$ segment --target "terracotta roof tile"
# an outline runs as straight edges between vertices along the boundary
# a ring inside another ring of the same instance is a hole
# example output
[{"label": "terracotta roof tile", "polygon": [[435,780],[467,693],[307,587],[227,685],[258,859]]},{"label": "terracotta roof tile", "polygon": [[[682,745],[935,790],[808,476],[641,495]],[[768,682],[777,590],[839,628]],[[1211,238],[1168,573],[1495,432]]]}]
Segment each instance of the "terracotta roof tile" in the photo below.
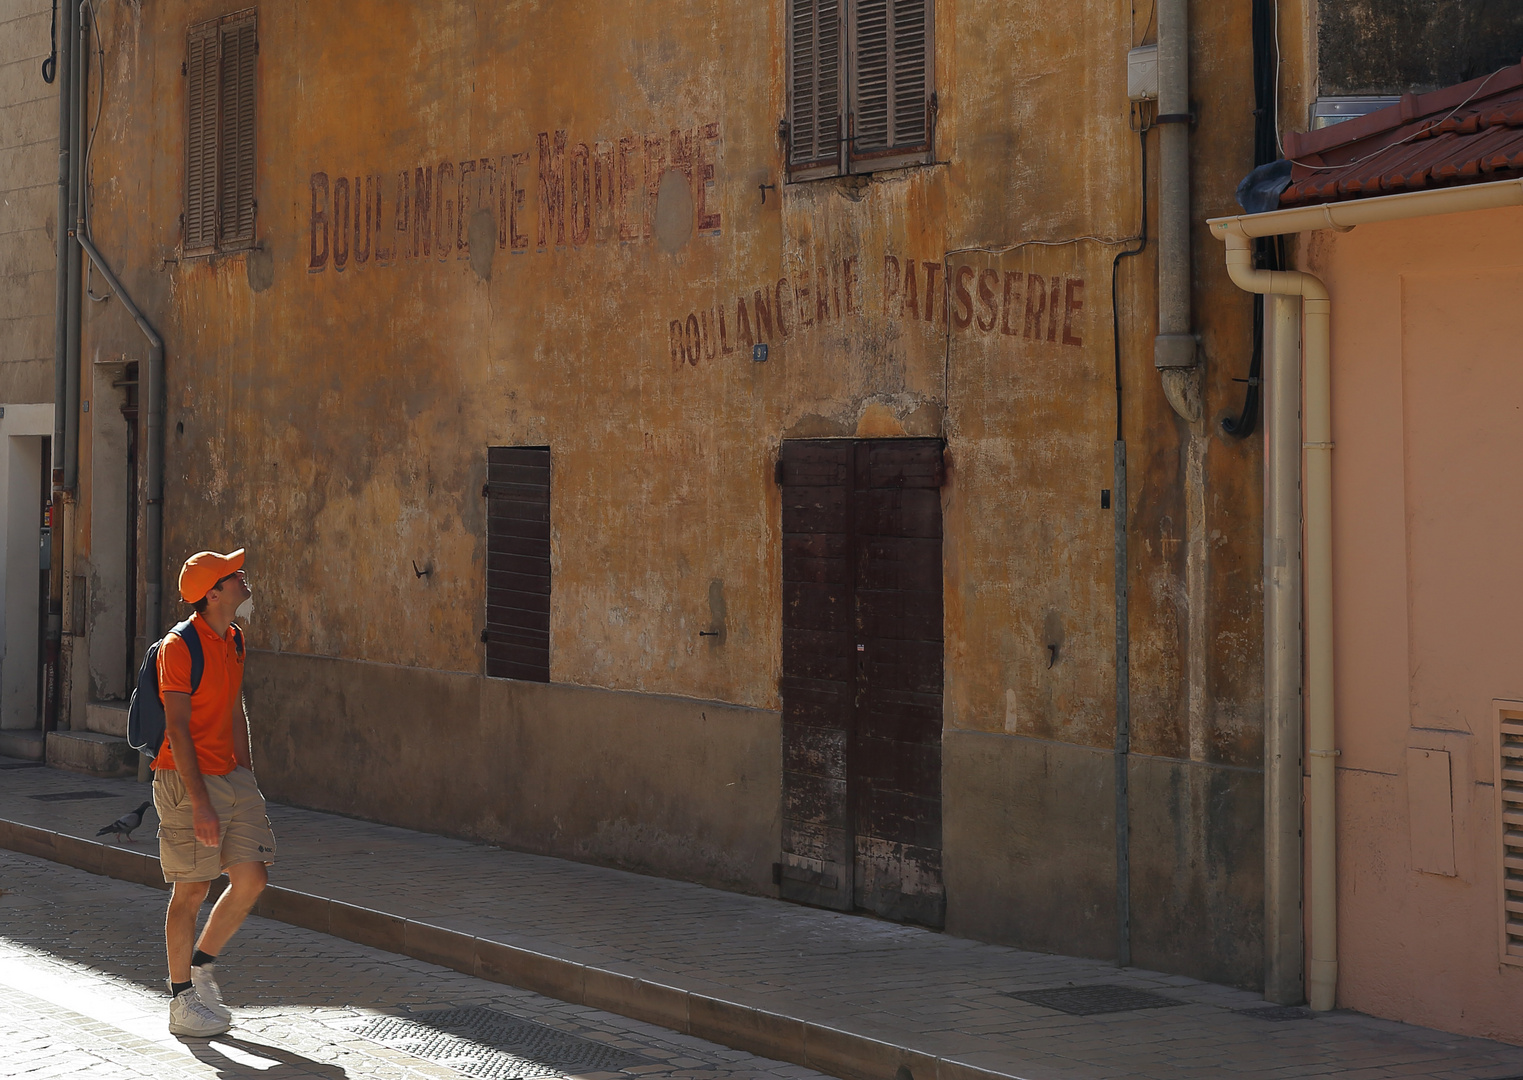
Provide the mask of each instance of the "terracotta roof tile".
[{"label": "terracotta roof tile", "polygon": [[1308,205],[1454,185],[1523,177],[1523,67],[1523,63],[1469,82],[1422,95],[1410,94],[1386,109],[1312,132],[1286,134],[1284,141],[1285,155],[1292,160],[1291,183],[1279,200],[1282,206]]}]

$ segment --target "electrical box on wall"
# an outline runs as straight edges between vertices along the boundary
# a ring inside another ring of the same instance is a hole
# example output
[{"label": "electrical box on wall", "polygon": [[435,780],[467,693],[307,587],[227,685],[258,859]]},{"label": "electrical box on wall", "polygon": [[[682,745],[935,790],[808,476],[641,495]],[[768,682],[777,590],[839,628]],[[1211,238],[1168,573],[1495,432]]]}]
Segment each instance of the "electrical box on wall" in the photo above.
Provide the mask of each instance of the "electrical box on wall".
[{"label": "electrical box on wall", "polygon": [[1159,87],[1158,76],[1158,46],[1154,44],[1129,49],[1127,56],[1127,83],[1129,100],[1136,102],[1157,100]]}]

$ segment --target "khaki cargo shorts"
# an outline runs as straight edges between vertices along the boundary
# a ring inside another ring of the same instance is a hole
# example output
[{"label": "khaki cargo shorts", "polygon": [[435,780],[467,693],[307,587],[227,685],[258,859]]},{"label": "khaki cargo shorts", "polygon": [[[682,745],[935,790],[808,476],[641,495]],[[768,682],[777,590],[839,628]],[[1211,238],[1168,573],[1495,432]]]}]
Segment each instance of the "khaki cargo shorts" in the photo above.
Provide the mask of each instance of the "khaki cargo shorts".
[{"label": "khaki cargo shorts", "polygon": [[221,838],[219,848],[204,846],[195,839],[191,803],[180,775],[173,769],[156,770],[153,786],[154,803],[158,814],[161,867],[165,882],[189,882],[212,881],[230,866],[248,862],[274,863],[275,841],[267,818],[265,801],[250,770],[239,766],[231,774],[203,776],[213,808],[219,817]]}]

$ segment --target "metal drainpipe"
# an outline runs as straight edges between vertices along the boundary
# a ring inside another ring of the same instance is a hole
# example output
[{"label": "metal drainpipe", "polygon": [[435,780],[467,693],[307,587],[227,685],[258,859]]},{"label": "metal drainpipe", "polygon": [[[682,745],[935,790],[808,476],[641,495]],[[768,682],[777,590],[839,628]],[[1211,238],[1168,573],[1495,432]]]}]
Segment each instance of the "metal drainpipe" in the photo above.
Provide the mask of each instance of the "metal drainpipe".
[{"label": "metal drainpipe", "polygon": [[1302,597],[1300,413],[1301,406],[1300,305],[1288,296],[1265,295],[1265,393],[1263,398],[1265,452],[1263,565],[1265,637],[1264,649],[1265,887],[1265,998],[1280,1005],[1297,1005],[1305,1000],[1302,849],[1302,652],[1301,623]]},{"label": "metal drainpipe", "polygon": [[59,9],[58,55],[57,82],[59,89],[59,146],[58,205],[55,225],[56,241],[54,378],[55,417],[53,443],[54,463],[53,482],[55,489],[62,483],[61,456],[65,438],[66,388],[65,384],[68,316],[67,298],[70,245],[69,228],[73,172],[71,167],[73,74],[72,69],[73,9],[72,4],[62,4]]},{"label": "metal drainpipe", "polygon": [[1159,369],[1167,398],[1178,414],[1194,424],[1201,414],[1196,341],[1192,328],[1191,293],[1189,130],[1190,122],[1188,0],[1158,0],[1158,24],[1159,124],[1158,333],[1155,339],[1155,366]]},{"label": "metal drainpipe", "polygon": [[[69,119],[71,149],[70,160],[71,179],[67,219],[70,242],[67,258],[67,271],[65,363],[65,422],[63,458],[64,465],[63,488],[72,493],[77,487],[79,438],[82,265],[77,241],[82,222],[84,191],[84,132],[87,90],[87,28],[77,9],[71,24],[77,36],[71,35],[73,47],[71,115]],[[65,593],[69,589],[68,577],[72,567],[65,565]]]},{"label": "metal drainpipe", "polygon": [[50,533],[52,550],[44,664],[48,680],[47,688],[48,708],[43,720],[44,730],[56,727],[59,714],[59,671],[62,622],[63,534],[60,493],[64,479],[63,460],[67,434],[68,264],[74,248],[68,228],[74,172],[72,167],[73,67],[74,7],[66,2],[58,8],[58,65],[56,74],[59,96],[59,159],[57,215],[55,221],[56,245],[54,376],[54,430],[51,444],[53,504],[55,512]]},{"label": "metal drainpipe", "polygon": [[1330,297],[1321,280],[1305,272],[1257,270],[1252,265],[1252,240],[1244,236],[1225,232],[1227,266],[1231,280],[1245,291],[1303,298],[1304,415],[1300,450],[1304,451],[1306,708],[1308,773],[1307,859],[1311,876],[1309,999],[1312,1009],[1324,1012],[1335,1007],[1337,975],[1337,916],[1334,713],[1332,631],[1330,371]]},{"label": "metal drainpipe", "polygon": [[[58,730],[72,729],[73,639],[74,569],[77,547],[75,535],[80,423],[80,349],[82,290],[82,267],[77,235],[83,203],[83,143],[87,69],[83,22],[76,7],[69,37],[73,53],[70,66],[69,167],[70,182],[66,222],[67,231],[65,315],[63,476],[55,501],[55,525],[62,534],[58,545],[60,568],[58,597],[60,626],[59,653],[56,668],[55,719]],[[72,7],[68,0],[61,6]]]}]

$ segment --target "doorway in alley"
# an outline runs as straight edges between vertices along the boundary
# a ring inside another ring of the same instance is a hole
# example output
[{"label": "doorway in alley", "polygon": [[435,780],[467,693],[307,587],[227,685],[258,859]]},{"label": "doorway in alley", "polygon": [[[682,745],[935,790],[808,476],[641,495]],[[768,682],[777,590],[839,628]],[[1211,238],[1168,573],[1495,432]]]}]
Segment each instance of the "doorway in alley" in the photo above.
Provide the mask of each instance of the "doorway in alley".
[{"label": "doorway in alley", "polygon": [[942,596],[942,442],[934,439],[784,440],[777,469],[782,496],[782,574],[783,826],[779,882],[784,898],[841,910],[867,910],[888,918],[938,927],[944,923],[945,899],[941,862]]}]

